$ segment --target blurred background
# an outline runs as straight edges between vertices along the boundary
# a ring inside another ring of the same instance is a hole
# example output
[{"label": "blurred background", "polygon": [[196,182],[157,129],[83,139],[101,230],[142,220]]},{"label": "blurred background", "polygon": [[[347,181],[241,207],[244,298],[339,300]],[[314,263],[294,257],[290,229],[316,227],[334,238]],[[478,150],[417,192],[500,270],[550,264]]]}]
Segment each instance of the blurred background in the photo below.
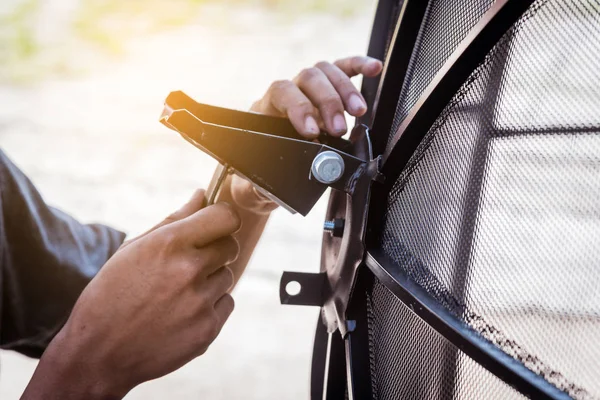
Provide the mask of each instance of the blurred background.
[{"label": "blurred background", "polygon": [[[197,187],[206,187],[216,163],[157,122],[165,96],[172,90],[184,90],[198,101],[244,110],[263,94],[272,80],[289,78],[318,61],[365,53],[376,1],[372,0],[241,0],[233,1],[187,0],[4,0],[0,1],[0,146],[38,187],[47,201],[86,222],[103,222],[135,235],[147,229],[184,203]],[[196,398],[217,399],[308,399],[312,340],[318,310],[300,307],[283,307],[278,302],[278,281],[283,270],[318,271],[322,223],[327,197],[323,198],[306,219],[279,209],[274,213],[246,274],[234,293],[237,308],[220,336],[205,355],[164,378],[144,384],[128,394],[128,399]],[[37,362],[12,352],[0,351],[0,399],[17,399],[26,385]]]}]

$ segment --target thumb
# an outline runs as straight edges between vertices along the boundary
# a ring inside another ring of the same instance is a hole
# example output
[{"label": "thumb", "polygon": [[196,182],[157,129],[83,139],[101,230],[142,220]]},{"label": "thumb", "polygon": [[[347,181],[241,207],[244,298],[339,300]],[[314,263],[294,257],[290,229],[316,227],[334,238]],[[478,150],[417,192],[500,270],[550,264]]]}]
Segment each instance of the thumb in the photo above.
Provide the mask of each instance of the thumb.
[{"label": "thumb", "polygon": [[204,207],[205,197],[205,190],[201,189],[197,189],[190,199],[179,209],[168,216],[161,222],[142,234],[132,239],[125,242],[121,247],[122,248],[137,240],[162,227],[177,221],[187,218]]},{"label": "thumb", "polygon": [[204,189],[197,189],[194,193],[188,202],[183,205],[180,209],[174,212],[167,217],[161,222],[149,230],[146,234],[151,232],[161,227],[169,224],[186,218],[190,216],[198,211],[204,207],[205,191]]}]

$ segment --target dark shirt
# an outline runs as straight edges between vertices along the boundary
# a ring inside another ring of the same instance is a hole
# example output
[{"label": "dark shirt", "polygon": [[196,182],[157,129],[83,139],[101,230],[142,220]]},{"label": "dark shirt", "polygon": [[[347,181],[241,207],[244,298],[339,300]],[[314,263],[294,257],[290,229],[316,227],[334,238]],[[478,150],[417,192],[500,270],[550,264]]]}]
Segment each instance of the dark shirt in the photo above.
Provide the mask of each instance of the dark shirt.
[{"label": "dark shirt", "polygon": [[46,204],[31,182],[0,150],[0,348],[15,350],[31,357],[39,357],[50,341],[63,325],[80,293],[101,267],[123,242],[125,234],[108,227],[97,224],[82,224],[66,214]]}]

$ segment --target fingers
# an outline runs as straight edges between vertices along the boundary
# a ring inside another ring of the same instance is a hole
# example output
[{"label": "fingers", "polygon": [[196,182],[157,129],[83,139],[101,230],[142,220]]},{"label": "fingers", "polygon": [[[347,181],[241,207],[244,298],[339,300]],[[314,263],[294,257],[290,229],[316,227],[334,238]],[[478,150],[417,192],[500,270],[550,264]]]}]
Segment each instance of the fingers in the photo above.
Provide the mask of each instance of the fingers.
[{"label": "fingers", "polygon": [[354,116],[361,116],[365,114],[367,110],[367,106],[363,97],[351,81],[349,76],[337,66],[327,62],[321,62],[316,64],[316,67],[324,73],[328,80],[333,86],[341,98],[348,113]]},{"label": "fingers", "polygon": [[216,302],[214,308],[220,321],[222,322],[221,325],[226,321],[233,311],[235,306],[234,300],[231,295],[225,294]]},{"label": "fingers", "polygon": [[176,211],[166,218],[161,222],[139,236],[125,242],[121,247],[121,249],[127,246],[137,240],[162,227],[185,218],[193,214],[202,208],[204,204],[205,194],[205,190],[201,189],[197,189],[194,193],[189,201],[183,205],[180,209]]},{"label": "fingers", "polygon": [[314,67],[303,70],[294,80],[299,89],[306,95],[312,104],[318,108],[325,125],[327,131],[331,134],[337,136],[341,136],[346,132],[347,128],[344,113],[344,105],[336,89],[330,81],[325,73],[319,68]]},{"label": "fingers", "polygon": [[166,218],[162,222],[158,224],[149,231],[150,232],[171,223],[185,218],[193,214],[202,208],[204,203],[205,195],[205,190],[200,189],[195,191],[190,200],[186,203],[178,210],[173,213]]},{"label": "fingers", "polygon": [[240,249],[238,241],[231,236],[229,236],[218,240],[209,245],[198,250],[199,257],[196,261],[197,267],[202,270],[198,272],[201,278],[206,277],[212,274],[220,268],[226,265],[233,263],[238,257]]},{"label": "fingers", "polygon": [[382,63],[378,60],[370,57],[362,56],[355,56],[338,60],[334,64],[342,70],[347,76],[352,77],[361,74],[367,77],[373,77],[378,75],[382,69]]},{"label": "fingers", "polygon": [[314,67],[303,70],[293,81],[284,80],[273,83],[263,98],[252,106],[253,111],[272,115],[287,116],[297,131],[302,135],[310,139],[316,138],[322,129],[335,136],[342,136],[347,130],[344,114],[345,109],[352,116],[360,116],[366,114],[367,106],[363,97],[350,81],[350,77],[360,74],[370,77],[378,75],[382,69],[382,62],[370,57],[356,56],[339,60],[332,64],[324,62],[319,63]]},{"label": "fingers", "polygon": [[217,301],[214,306],[214,310],[218,320],[216,332],[216,337],[219,334],[223,327],[223,326],[230,316],[234,309],[235,305],[234,301],[231,295],[227,293],[220,297]]},{"label": "fingers", "polygon": [[221,297],[226,294],[233,285],[234,281],[234,276],[232,270],[228,267],[225,266],[220,268],[206,279],[203,283],[198,286],[198,290],[204,298],[216,305],[216,304]]},{"label": "fingers", "polygon": [[293,82],[286,80],[274,82],[267,92],[267,101],[280,113],[287,116],[290,120],[294,127],[299,133],[308,138],[316,138],[320,133],[318,125],[313,112],[314,108],[312,103],[300,89]]},{"label": "fingers", "polygon": [[163,228],[168,231],[179,240],[193,245],[198,248],[203,247],[217,240],[231,235],[239,230],[241,226],[241,219],[230,205],[223,203],[219,203],[200,210],[184,219],[168,225]]},{"label": "fingers", "polygon": [[197,355],[203,354],[214,340],[217,338],[225,323],[233,311],[235,306],[234,301],[231,295],[227,293],[226,285],[233,280],[231,271],[227,272],[228,268],[223,268],[211,277],[212,281],[206,282],[200,290],[201,295],[204,300],[201,309],[200,314],[195,317],[197,323],[198,329],[194,330],[195,340],[199,341]]}]

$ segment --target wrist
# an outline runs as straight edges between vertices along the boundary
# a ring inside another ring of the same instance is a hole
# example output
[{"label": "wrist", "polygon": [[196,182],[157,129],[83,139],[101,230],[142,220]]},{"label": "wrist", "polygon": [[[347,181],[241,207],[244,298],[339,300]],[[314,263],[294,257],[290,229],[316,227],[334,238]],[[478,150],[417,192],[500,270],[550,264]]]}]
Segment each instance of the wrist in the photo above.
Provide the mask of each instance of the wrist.
[{"label": "wrist", "polygon": [[69,339],[64,327],[50,344],[44,353],[21,399],[63,399],[67,400],[74,399],[107,400],[121,399],[128,391],[127,389],[119,388],[115,381],[108,376],[106,367],[94,361],[90,354],[91,350],[88,345],[86,349]]}]

